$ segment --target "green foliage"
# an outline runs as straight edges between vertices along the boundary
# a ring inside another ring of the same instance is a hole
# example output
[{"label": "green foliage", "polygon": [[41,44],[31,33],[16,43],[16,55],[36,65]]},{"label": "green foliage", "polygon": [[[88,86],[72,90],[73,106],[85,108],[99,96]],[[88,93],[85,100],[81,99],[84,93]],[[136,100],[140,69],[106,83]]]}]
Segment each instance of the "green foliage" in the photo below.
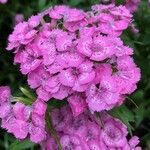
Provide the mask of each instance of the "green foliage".
[{"label": "green foliage", "polygon": [[131,124],[133,122],[135,122],[135,120],[133,112],[128,109],[124,104],[123,106],[121,106],[117,108],[112,109],[109,113],[114,117],[117,118],[123,122],[128,128],[130,135],[132,135],[132,130],[134,129]]},{"label": "green foliage", "polygon": [[29,141],[30,140],[25,140],[20,142],[20,141],[17,140],[11,144],[9,148],[9,150],[22,150],[29,149],[27,148],[33,149],[35,144]]}]

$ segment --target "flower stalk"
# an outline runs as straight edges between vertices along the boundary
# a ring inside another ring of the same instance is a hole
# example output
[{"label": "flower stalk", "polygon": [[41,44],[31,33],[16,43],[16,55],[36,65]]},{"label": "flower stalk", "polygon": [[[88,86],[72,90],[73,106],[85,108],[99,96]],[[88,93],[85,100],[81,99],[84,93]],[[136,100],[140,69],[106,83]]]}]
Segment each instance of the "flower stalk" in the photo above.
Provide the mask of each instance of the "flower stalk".
[{"label": "flower stalk", "polygon": [[62,150],[62,145],[61,147],[59,136],[58,138],[57,132],[54,127],[50,113],[49,109],[47,109],[46,114],[46,122],[47,128],[49,131],[51,135],[52,135],[55,140],[55,142],[56,142],[58,146],[58,150]]}]

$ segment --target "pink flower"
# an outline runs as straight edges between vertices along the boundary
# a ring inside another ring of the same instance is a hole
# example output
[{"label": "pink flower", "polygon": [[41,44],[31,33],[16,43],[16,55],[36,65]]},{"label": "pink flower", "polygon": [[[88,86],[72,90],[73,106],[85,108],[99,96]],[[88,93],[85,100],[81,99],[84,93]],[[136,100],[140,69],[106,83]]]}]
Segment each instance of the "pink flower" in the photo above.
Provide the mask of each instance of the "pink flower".
[{"label": "pink flower", "polygon": [[40,24],[41,18],[41,17],[37,15],[38,16],[31,16],[28,21],[29,26],[33,28],[38,26]]},{"label": "pink flower", "polygon": [[28,83],[30,87],[34,89],[42,85],[44,85],[50,76],[51,75],[47,72],[46,71],[42,66],[39,66],[39,67],[32,71],[28,74]]},{"label": "pink flower", "polygon": [[43,42],[42,46],[41,47],[42,50],[41,50],[43,57],[43,61],[44,65],[50,65],[55,61],[56,57],[56,49],[54,45],[54,44],[49,43],[47,42]]},{"label": "pink flower", "polygon": [[110,35],[119,36],[121,35],[123,30],[125,30],[128,26],[131,20],[132,15],[130,13],[127,8],[123,6],[115,7],[115,5],[111,4],[109,5],[96,5],[92,7],[92,11],[93,15],[90,20],[93,22],[91,23],[96,22],[98,24],[99,28],[102,33]]},{"label": "pink flower", "polygon": [[64,98],[69,97],[67,96],[73,93],[73,92],[71,88],[69,87],[67,87],[62,85],[58,88],[60,89],[55,93],[52,94],[52,98],[53,97],[56,99],[63,100]]},{"label": "pink flower", "polygon": [[138,137],[137,136],[134,136],[129,140],[129,144],[131,148],[135,148],[139,143],[140,142]]},{"label": "pink flower", "polygon": [[32,71],[35,70],[39,65],[40,67],[41,61],[40,59],[37,59],[28,54],[26,51],[21,51],[23,52],[18,52],[17,55],[17,57],[15,57],[15,61],[16,63],[20,63],[21,65],[20,64],[20,69],[23,74],[27,74]]},{"label": "pink flower", "polygon": [[43,87],[39,87],[36,91],[37,94],[39,99],[41,99],[45,101],[48,101],[52,98],[51,93],[47,92]]},{"label": "pink flower", "polygon": [[71,36],[62,34],[63,35],[61,35],[57,37],[56,38],[56,44],[57,50],[61,52],[65,51],[69,51],[67,50],[72,46],[72,42],[73,38]]},{"label": "pink flower", "polygon": [[99,25],[99,28],[102,33],[112,35],[119,36],[121,35],[123,30],[124,30],[128,27],[129,23],[128,21],[124,20],[115,20],[115,18],[110,14],[101,14],[100,18],[101,22]]},{"label": "pink flower", "polygon": [[117,65],[118,65],[117,67],[118,71],[114,74],[114,78],[116,81],[118,85],[118,89],[120,93],[124,94],[131,93],[136,89],[136,83],[140,80],[140,76],[141,78],[139,67],[138,69],[134,63],[132,58],[128,56],[123,56],[125,57],[119,57],[117,61]]},{"label": "pink flower", "polygon": [[68,98],[68,101],[73,113],[73,114],[75,117],[84,112],[87,108],[87,104],[85,100],[86,98],[84,94],[81,94],[77,93],[73,95]]},{"label": "pink flower", "polygon": [[45,129],[38,127],[37,127],[33,125],[32,124],[29,131],[30,135],[30,140],[33,142],[38,143],[42,141],[46,138],[46,133]]},{"label": "pink flower", "polygon": [[61,19],[66,15],[69,8],[70,7],[68,7],[64,5],[59,5],[61,6],[56,6],[50,10],[49,15],[51,18],[56,19]]},{"label": "pink flower", "polygon": [[[72,9],[66,6],[55,6],[57,7],[53,7],[55,8],[51,10],[49,14],[51,18],[56,19],[63,19],[64,22],[64,27],[69,30],[69,31],[74,32],[79,29],[79,28],[84,26],[87,25],[87,22],[85,18],[86,16],[85,12],[81,11],[83,10],[76,9]],[[60,24],[63,23],[63,22],[60,22]]]},{"label": "pink flower", "polygon": [[119,96],[120,96],[118,91],[116,82],[115,82],[111,76],[105,76],[105,78],[104,76],[100,82],[99,81],[99,85],[97,88],[96,85],[92,84],[89,88],[86,93],[87,97],[86,101],[87,101],[89,108],[93,111],[97,111],[108,110],[112,108],[119,100]]},{"label": "pink flower", "polygon": [[83,145],[81,145],[81,139],[80,141],[79,137],[75,136],[63,135],[60,140],[62,147],[64,150],[70,150],[68,149],[73,150],[73,149],[76,150],[80,150],[81,149],[82,150],[83,149]]},{"label": "pink flower", "polygon": [[29,130],[29,124],[25,121],[17,119],[13,122],[15,123],[12,125],[11,131],[15,136],[15,137],[19,139],[23,139],[27,137]]},{"label": "pink flower", "polygon": [[100,81],[107,76],[111,76],[113,72],[112,70],[112,66],[111,65],[106,63],[107,64],[97,64],[96,69],[96,76],[94,80],[95,85],[96,84],[99,84]]},{"label": "pink flower", "polygon": [[0,104],[0,118],[4,118],[8,116],[11,112],[11,105],[7,102],[2,103],[4,104]]},{"label": "pink flower", "polygon": [[104,130],[102,132],[101,137],[103,141],[104,141],[107,146],[114,147],[122,147],[126,144],[127,140],[126,138],[127,132],[127,128],[122,124],[118,121],[113,120],[109,120],[109,121],[105,123]]},{"label": "pink flower", "polygon": [[67,13],[64,18],[64,21],[67,22],[75,22],[80,21],[84,19],[86,15],[84,11],[77,9],[73,8],[75,9],[69,9]]},{"label": "pink flower", "polygon": [[[61,71],[60,76],[59,74],[60,83],[66,86],[72,87],[74,91],[75,90],[78,91],[82,92],[80,91],[85,91],[84,87],[83,89],[81,88],[75,88],[79,86],[80,87],[81,85],[81,87],[85,85],[89,86],[88,85],[88,83],[92,82],[95,76],[95,73],[93,69],[92,68],[86,69],[87,68],[83,69],[79,67],[80,68],[70,68],[66,70]],[[85,61],[84,63],[79,66],[81,66],[90,67],[92,67],[87,65],[91,62]]]},{"label": "pink flower", "polygon": [[45,115],[46,109],[47,108],[46,103],[39,99],[38,99],[34,102],[33,107],[33,112],[36,113],[40,116],[41,116]]},{"label": "pink flower", "polygon": [[31,108],[27,106],[26,106],[22,103],[17,102],[13,107],[13,111],[14,115],[17,119],[27,121],[29,119],[31,111]]},{"label": "pink flower", "polygon": [[32,124],[37,127],[41,128],[45,128],[45,117],[43,116],[38,115],[37,113],[33,112],[32,115]]},{"label": "pink flower", "polygon": [[91,60],[96,61],[102,61],[107,58],[111,57],[113,53],[113,47],[112,47],[113,45],[109,42],[107,37],[105,36],[99,36],[95,38],[89,37],[82,39],[79,40],[78,47],[78,51],[82,54],[90,58]]},{"label": "pink flower", "polygon": [[71,114],[70,109],[67,105],[66,107],[63,107],[63,108],[59,110],[60,109],[53,109],[51,113],[52,120],[55,128],[56,130],[61,132],[61,131],[65,130],[67,125],[72,122],[73,117],[72,119],[72,112]]},{"label": "pink flower", "polygon": [[7,86],[0,86],[0,105],[4,103],[5,102],[9,102],[9,101],[11,94],[10,88]]},{"label": "pink flower", "polygon": [[18,24],[17,24],[15,28],[14,29],[13,33],[10,35],[8,41],[9,39],[9,43],[7,49],[7,50],[11,50],[15,48],[18,48],[21,44],[25,45],[32,41],[34,38],[37,32],[37,31],[29,27],[27,22],[22,22]]}]

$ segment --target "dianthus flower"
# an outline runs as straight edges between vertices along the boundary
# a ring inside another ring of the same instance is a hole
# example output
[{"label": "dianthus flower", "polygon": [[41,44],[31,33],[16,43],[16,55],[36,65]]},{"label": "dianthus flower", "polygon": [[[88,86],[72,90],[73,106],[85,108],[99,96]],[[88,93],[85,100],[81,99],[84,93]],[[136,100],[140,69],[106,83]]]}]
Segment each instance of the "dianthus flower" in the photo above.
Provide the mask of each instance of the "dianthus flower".
[{"label": "dianthus flower", "polygon": [[24,105],[23,103],[19,102],[18,102],[14,104],[15,105],[11,104],[11,100],[13,100],[13,98],[11,96],[10,88],[5,86],[1,86],[3,87],[0,87],[0,117],[2,120],[2,128],[6,129],[7,131],[8,132],[14,134],[14,136],[18,139],[23,139],[27,138],[30,133],[30,140],[36,143],[40,142],[45,139],[46,135],[45,126],[45,119],[46,103],[39,99],[37,99],[33,105],[33,107]]},{"label": "dianthus flower", "polygon": [[[61,108],[57,108],[51,109],[51,112],[46,112],[47,106],[46,108],[46,104],[42,99],[38,99],[34,102],[32,106],[26,106],[22,103],[18,102],[14,104],[11,103],[11,99],[12,99],[9,87],[2,86],[4,87],[0,87],[0,117],[2,120],[2,128],[6,129],[10,133],[14,134],[15,138],[21,139],[30,138],[31,142],[39,143],[43,149],[56,150],[58,149],[58,145],[56,143],[56,139],[52,135],[55,129],[57,135],[59,139],[62,150],[75,150],[73,149],[90,150],[100,149],[107,150],[112,148],[115,150],[119,149],[122,150],[128,150],[132,149],[137,150],[141,150],[141,148],[136,146],[140,143],[138,137],[134,136],[128,141],[127,137],[128,131],[127,133],[127,128],[122,122],[117,119],[112,117],[105,112],[101,112],[101,121],[103,125],[102,127],[99,121],[99,118],[91,114],[89,110],[81,110],[82,107],[78,109],[74,109],[74,113],[72,113],[70,106],[64,106]],[[45,119],[45,113],[48,113],[50,118],[51,122],[53,128],[53,132],[49,132],[46,127],[47,125]],[[84,97],[84,95],[74,95],[69,99],[69,103],[71,103],[71,107],[75,107],[75,103],[73,101],[78,101]],[[80,102],[80,105],[84,105],[84,103]],[[78,116],[79,117],[74,117],[74,114]],[[84,112],[81,114],[77,112]]]},{"label": "dianthus flower", "polygon": [[[104,126],[105,127],[101,128],[97,118],[92,115],[87,111],[85,113],[81,114],[77,117],[73,117],[70,108],[65,106],[60,109],[54,109],[52,114],[52,118],[57,131],[60,138],[60,142],[62,146],[62,150],[74,150],[78,149],[83,150],[107,150],[111,149],[116,150],[118,149],[123,150],[131,150],[129,149],[137,150],[137,149],[141,150],[141,148],[137,146],[139,142],[138,137],[134,136],[128,142],[127,135],[127,127],[117,119],[113,118],[107,114],[106,113],[102,113],[102,119]],[[46,140],[41,143],[42,148],[45,149],[53,150],[57,149],[57,144],[56,146],[55,140],[48,136]],[[60,116],[60,114],[62,114],[62,118],[57,117],[55,116]],[[65,118],[70,118],[70,120],[68,119]]]},{"label": "dianthus flower", "polygon": [[20,71],[28,77],[28,83],[31,88],[36,90],[39,99],[47,101],[53,98],[60,100],[67,98],[70,105],[75,116],[78,115],[88,108],[93,111],[99,111],[112,109],[114,107],[122,104],[127,94],[131,94],[136,88],[136,85],[140,78],[140,71],[135,64],[131,56],[133,52],[132,48],[125,46],[119,36],[121,35],[124,30],[128,27],[132,19],[132,15],[124,5],[116,6],[113,4],[108,5],[94,5],[89,13],[82,10],[73,8],[64,5],[51,8],[40,14],[30,17],[28,21],[22,22],[16,25],[13,32],[9,37],[9,41],[7,50],[14,50],[15,54],[14,62],[20,65]]}]

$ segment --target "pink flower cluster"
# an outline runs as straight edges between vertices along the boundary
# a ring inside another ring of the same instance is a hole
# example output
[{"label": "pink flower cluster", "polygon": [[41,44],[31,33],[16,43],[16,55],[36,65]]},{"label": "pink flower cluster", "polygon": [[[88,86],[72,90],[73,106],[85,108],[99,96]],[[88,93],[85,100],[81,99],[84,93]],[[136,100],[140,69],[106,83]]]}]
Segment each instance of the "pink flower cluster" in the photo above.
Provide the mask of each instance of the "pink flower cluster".
[{"label": "pink flower cluster", "polygon": [[27,22],[22,22],[16,25],[13,32],[9,37],[9,42],[7,50],[14,50],[15,54],[14,62],[21,65],[20,66],[21,73],[27,75],[28,83],[32,89],[35,89],[39,99],[47,101],[53,98],[60,100],[67,99],[72,109],[74,116],[77,116],[88,108],[92,111],[99,111],[112,109],[114,107],[122,104],[127,94],[131,94],[136,89],[136,85],[140,78],[140,71],[135,64],[132,57],[133,52],[132,48],[125,46],[119,36],[121,35],[124,30],[128,27],[133,17],[125,6],[116,6],[111,4],[109,5],[93,5],[91,11],[85,12],[79,9],[71,8],[67,6],[56,6],[47,10],[44,12],[30,18]]},{"label": "pink flower cluster", "polygon": [[[77,117],[74,117],[69,106],[65,106],[59,109],[52,109],[51,116],[54,128],[55,128],[60,139],[61,147],[62,145],[62,150],[101,150],[99,149],[108,150],[141,150],[141,147],[136,147],[139,142],[138,137],[134,136],[128,142],[127,137],[127,127],[123,124],[117,119],[113,118],[103,111],[101,114],[101,120],[103,124],[103,127],[100,126],[99,118],[91,114],[88,110],[81,114]],[[30,138],[31,142],[40,143],[44,150],[57,150],[57,145],[49,132],[46,131],[45,118],[46,106],[45,102],[39,99],[31,106],[26,106],[22,103],[18,102],[13,105],[11,102],[12,97],[11,96],[10,88],[6,86],[0,86],[0,117],[2,120],[2,128],[6,128],[7,132],[14,134],[15,138],[21,139]]]},{"label": "pink flower cluster", "polygon": [[8,132],[14,134],[15,137],[19,139],[24,139],[28,137],[29,134],[30,136],[30,140],[37,143],[40,142],[45,139],[46,135],[45,126],[45,117],[46,105],[43,101],[39,100],[36,100],[32,107],[28,106],[26,106],[22,103],[18,102],[13,105],[12,103],[11,105],[11,100],[13,100],[11,97],[11,95],[10,88],[6,86],[1,86],[0,89],[0,117],[2,120],[2,128],[6,129],[7,131]]},{"label": "pink flower cluster", "polygon": [[[88,111],[82,114],[81,114],[77,117],[73,117],[70,108],[67,106],[64,107],[60,109],[54,109],[52,113],[52,118],[56,129],[60,138],[60,142],[62,146],[62,150],[132,150],[141,150],[141,148],[137,146],[139,142],[138,137],[134,136],[128,142],[127,137],[127,127],[123,124],[117,119],[111,117],[106,113],[102,112],[101,117],[104,126],[102,129],[100,126],[98,119],[89,113]],[[43,150],[57,150],[57,146],[55,143],[54,139],[51,138],[51,136],[47,136],[47,139],[43,142],[41,144],[43,148]]]},{"label": "pink flower cluster", "polygon": [[[127,137],[127,127],[117,119],[108,115],[104,110],[109,110],[123,103],[127,95],[132,93],[137,87],[137,83],[140,79],[140,71],[134,62],[132,57],[133,53],[133,49],[125,45],[120,37],[123,31],[128,28],[132,21],[132,15],[126,7],[121,5],[117,6],[112,4],[108,5],[94,5],[89,12],[62,5],[51,8],[35,16],[31,16],[28,21],[23,21],[18,18],[18,22],[9,38],[7,50],[15,52],[14,64],[20,64],[20,70],[22,74],[27,75],[27,80],[30,87],[36,91],[37,98],[31,106],[27,106],[20,102],[12,104],[13,100],[9,87],[4,86],[0,87],[0,117],[2,120],[2,127],[19,139],[31,138],[29,139],[36,143],[40,143],[44,150],[55,150],[59,149],[56,140],[52,135],[57,133],[62,147],[62,150],[140,150],[142,149],[137,146],[139,142],[138,137],[132,137],[128,142]],[[61,100],[67,100],[69,105],[58,109],[52,109],[51,113],[49,114],[46,102],[52,99]],[[47,114],[51,115],[52,123],[55,129],[56,133],[48,132],[47,121]],[[100,119],[90,112],[101,112]]]}]

